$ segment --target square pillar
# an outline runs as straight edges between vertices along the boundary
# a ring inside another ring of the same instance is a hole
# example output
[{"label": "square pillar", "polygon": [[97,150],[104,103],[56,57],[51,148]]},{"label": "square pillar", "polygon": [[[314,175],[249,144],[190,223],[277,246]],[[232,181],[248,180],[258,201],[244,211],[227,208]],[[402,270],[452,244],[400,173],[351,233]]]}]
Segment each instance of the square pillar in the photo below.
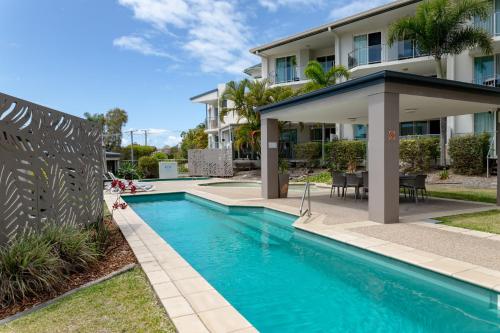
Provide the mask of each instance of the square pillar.
[{"label": "square pillar", "polygon": [[385,223],[394,223],[399,222],[399,94],[383,92],[375,94],[368,97],[368,116],[369,122],[368,131],[368,151],[369,159],[368,163],[370,196],[369,194],[369,219],[376,222]]},{"label": "square pillar", "polygon": [[497,161],[497,197],[496,202],[497,206],[500,206],[500,152],[499,148],[500,138],[500,109],[497,109],[496,116],[495,130],[496,134],[495,141],[495,151],[497,158],[496,163]]},{"label": "square pillar", "polygon": [[278,149],[279,135],[278,120],[265,118],[261,120],[261,170],[262,192],[262,197],[266,199],[279,198],[278,169]]}]

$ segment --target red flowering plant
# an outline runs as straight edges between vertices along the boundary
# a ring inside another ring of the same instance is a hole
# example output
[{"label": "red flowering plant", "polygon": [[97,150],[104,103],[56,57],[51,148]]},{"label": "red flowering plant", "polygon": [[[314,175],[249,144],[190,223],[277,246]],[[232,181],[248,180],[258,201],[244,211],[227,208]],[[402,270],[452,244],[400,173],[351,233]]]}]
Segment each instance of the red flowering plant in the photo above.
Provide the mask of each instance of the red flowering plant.
[{"label": "red flowering plant", "polygon": [[112,193],[116,193],[117,194],[117,198],[113,204],[112,207],[112,215],[115,209],[116,210],[120,208],[122,209],[126,209],[127,207],[127,203],[122,200],[121,196],[128,188],[132,194],[136,194],[137,188],[132,181],[128,181],[128,185],[124,182],[120,180],[116,179],[112,181],[111,185],[111,189]]}]

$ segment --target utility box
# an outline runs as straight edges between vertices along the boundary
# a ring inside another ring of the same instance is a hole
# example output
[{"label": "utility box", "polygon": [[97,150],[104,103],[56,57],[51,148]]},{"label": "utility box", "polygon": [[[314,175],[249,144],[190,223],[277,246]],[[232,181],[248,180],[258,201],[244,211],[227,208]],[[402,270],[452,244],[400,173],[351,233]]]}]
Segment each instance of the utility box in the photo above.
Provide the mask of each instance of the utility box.
[{"label": "utility box", "polygon": [[159,178],[161,179],[165,179],[178,178],[178,173],[177,162],[159,162]]}]

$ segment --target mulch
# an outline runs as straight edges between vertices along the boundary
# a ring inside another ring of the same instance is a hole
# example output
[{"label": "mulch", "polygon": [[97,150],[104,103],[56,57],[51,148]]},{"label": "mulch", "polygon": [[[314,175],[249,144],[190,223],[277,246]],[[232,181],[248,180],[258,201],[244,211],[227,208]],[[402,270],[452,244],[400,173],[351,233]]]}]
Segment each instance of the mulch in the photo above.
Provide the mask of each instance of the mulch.
[{"label": "mulch", "polygon": [[67,284],[55,293],[50,293],[39,295],[35,298],[26,299],[23,303],[13,305],[6,308],[0,308],[0,319],[8,317],[37,305],[43,303],[64,293],[109,274],[127,265],[137,263],[135,256],[127,242],[116,224],[110,218],[104,221],[110,231],[109,240],[109,245],[102,259],[88,271],[79,273],[75,273],[69,276]]}]

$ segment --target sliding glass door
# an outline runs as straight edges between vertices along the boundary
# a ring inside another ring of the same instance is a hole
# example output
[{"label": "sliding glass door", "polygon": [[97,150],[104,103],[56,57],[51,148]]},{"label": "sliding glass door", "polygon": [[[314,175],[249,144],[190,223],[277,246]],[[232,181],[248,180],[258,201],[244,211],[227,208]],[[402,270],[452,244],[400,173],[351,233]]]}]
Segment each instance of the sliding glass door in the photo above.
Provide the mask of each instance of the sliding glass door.
[{"label": "sliding glass door", "polygon": [[296,63],[295,56],[287,56],[289,57],[276,58],[276,66],[275,83],[280,83],[294,81],[298,79],[296,72]]}]

